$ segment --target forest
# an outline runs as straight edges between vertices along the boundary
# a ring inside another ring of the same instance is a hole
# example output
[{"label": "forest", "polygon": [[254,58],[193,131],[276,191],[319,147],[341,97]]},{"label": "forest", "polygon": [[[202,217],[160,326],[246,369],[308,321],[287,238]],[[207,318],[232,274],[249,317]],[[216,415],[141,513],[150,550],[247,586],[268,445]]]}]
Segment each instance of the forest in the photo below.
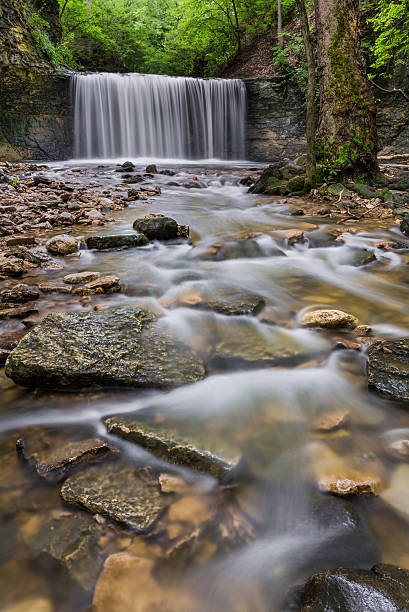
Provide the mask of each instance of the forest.
[{"label": "forest", "polygon": [[[282,0],[271,2],[257,0],[59,0],[63,32],[62,41],[55,47],[49,39],[47,20],[43,17],[41,0],[34,10],[26,7],[39,43],[51,59],[76,69],[147,73],[207,77],[220,75],[244,48],[251,46],[258,38],[267,37],[271,42],[271,63],[277,66],[277,70],[293,72],[294,67],[301,71],[300,82],[305,75],[299,18],[296,0]],[[409,14],[407,0],[360,0],[359,6],[362,29],[361,46],[366,60],[368,75],[372,77],[381,75],[391,77],[396,65],[405,60],[409,45]],[[307,0],[305,4],[311,19],[313,11],[313,1]]]}]

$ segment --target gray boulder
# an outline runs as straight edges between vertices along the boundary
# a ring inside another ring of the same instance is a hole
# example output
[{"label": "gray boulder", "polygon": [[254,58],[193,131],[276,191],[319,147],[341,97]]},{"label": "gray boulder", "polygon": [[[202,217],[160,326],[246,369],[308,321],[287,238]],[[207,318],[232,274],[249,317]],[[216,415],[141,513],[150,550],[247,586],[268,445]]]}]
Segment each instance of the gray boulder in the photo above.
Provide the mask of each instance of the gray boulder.
[{"label": "gray boulder", "polygon": [[192,349],[177,339],[168,331],[161,328],[158,322],[158,316],[135,307],[118,307],[100,312],[51,313],[25,337],[9,356],[6,367],[6,373],[15,383],[32,388],[78,388],[103,386],[153,387],[160,388],[172,387],[202,379],[205,374],[204,365]]}]

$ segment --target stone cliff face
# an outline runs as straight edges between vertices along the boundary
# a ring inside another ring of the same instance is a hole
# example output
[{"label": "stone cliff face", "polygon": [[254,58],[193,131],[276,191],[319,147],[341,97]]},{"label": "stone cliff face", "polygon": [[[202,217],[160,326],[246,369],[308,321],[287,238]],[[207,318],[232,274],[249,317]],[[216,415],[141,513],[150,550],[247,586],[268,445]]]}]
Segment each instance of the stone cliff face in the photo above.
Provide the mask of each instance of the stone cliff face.
[{"label": "stone cliff face", "polygon": [[[305,111],[301,94],[291,85],[285,83],[283,79],[277,77],[265,78],[245,79],[248,98],[247,123],[247,157],[255,161],[274,161],[284,158],[292,159],[305,152],[306,141],[305,136]],[[382,155],[409,153],[409,102],[400,92],[389,93],[375,90],[377,105],[377,126]],[[403,82],[404,90],[409,91],[409,72]]]},{"label": "stone cliff face", "polygon": [[[16,160],[21,159],[53,159],[65,157],[71,148],[72,132],[72,114],[69,102],[69,76],[56,73],[35,45],[26,16],[20,0],[1,0],[0,9],[0,159]],[[57,0],[34,0],[32,5],[35,11],[41,2],[44,7],[42,14],[50,23],[50,37],[57,40],[60,35]]]}]

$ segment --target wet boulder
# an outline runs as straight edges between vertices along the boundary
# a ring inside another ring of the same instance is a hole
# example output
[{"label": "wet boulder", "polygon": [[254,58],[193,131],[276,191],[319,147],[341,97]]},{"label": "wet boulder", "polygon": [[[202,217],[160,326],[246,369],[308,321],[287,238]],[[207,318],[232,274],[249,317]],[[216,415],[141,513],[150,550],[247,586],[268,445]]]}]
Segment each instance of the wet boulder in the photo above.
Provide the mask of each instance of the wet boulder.
[{"label": "wet boulder", "polygon": [[239,464],[240,456],[237,449],[232,449],[225,440],[221,440],[217,437],[209,436],[190,428],[186,424],[182,427],[181,423],[155,423],[153,419],[142,418],[138,416],[117,416],[105,418],[105,424],[109,432],[142,446],[160,458],[176,464],[183,465],[199,471],[208,473],[221,479]]},{"label": "wet boulder", "polygon": [[9,303],[23,303],[38,299],[40,295],[39,291],[35,288],[25,284],[18,284],[13,287],[6,289],[1,292],[1,301]]},{"label": "wet boulder", "polygon": [[147,166],[145,170],[145,173],[152,174],[157,174],[158,172],[157,166],[155,164],[151,164]]},{"label": "wet boulder", "polygon": [[53,254],[60,255],[66,255],[71,254],[77,252],[78,248],[78,240],[71,236],[65,234],[61,234],[53,237],[49,239],[46,243],[46,247],[49,252]]},{"label": "wet boulder", "polygon": [[370,348],[368,354],[368,362],[367,366],[368,376],[368,384],[369,388],[390,399],[395,400],[409,402],[409,339],[394,340],[382,342]]},{"label": "wet boulder", "polygon": [[138,219],[134,222],[133,227],[136,231],[140,232],[146,236],[150,240],[169,240],[178,238],[178,223],[172,218],[160,215],[148,215],[141,219]]},{"label": "wet boulder", "polygon": [[204,364],[193,351],[170,332],[161,328],[157,315],[135,307],[118,307],[98,312],[52,313],[26,335],[8,359],[6,374],[16,383],[26,387],[63,388],[78,388],[102,386],[154,387],[158,388],[172,387],[202,379],[205,374]]},{"label": "wet boulder", "polygon": [[304,313],[301,319],[301,326],[312,328],[337,329],[353,329],[357,327],[358,323],[358,319],[352,315],[339,310],[329,310],[317,310]]},{"label": "wet boulder", "polygon": [[302,591],[300,608],[301,612],[355,612],[359,611],[372,612],[402,612],[409,609],[409,571],[393,565],[380,564],[375,566],[370,570],[342,568],[316,574],[309,579]]},{"label": "wet boulder", "polygon": [[91,236],[86,239],[87,248],[100,250],[118,248],[140,247],[147,244],[148,240],[144,234],[140,233],[136,233],[132,234],[105,235],[97,236]]},{"label": "wet boulder", "polygon": [[61,445],[52,445],[52,448],[34,448],[32,453],[29,445],[28,452],[25,448],[23,451],[24,458],[33,466],[38,476],[50,482],[59,482],[69,475],[73,470],[81,466],[91,463],[100,462],[107,458],[112,458],[119,454],[119,450],[107,442],[97,438],[91,438],[83,440],[71,442]]},{"label": "wet boulder", "polygon": [[139,478],[135,467],[116,463],[99,466],[94,466],[87,470],[69,477],[61,487],[61,495],[65,502],[82,507],[94,513],[101,514],[120,524],[142,533],[149,531],[170,502],[168,498],[160,493],[157,487],[145,482]]}]

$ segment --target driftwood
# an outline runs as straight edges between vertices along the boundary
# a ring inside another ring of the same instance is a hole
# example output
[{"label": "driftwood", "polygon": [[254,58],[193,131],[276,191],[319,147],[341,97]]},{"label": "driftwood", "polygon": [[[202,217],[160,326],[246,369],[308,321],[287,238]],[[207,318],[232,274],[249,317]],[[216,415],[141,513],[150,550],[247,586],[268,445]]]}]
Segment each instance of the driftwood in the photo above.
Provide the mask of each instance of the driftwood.
[{"label": "driftwood", "polygon": [[383,156],[378,156],[378,160],[383,161],[388,161],[398,159],[409,159],[409,154],[393,154],[395,155]]}]

